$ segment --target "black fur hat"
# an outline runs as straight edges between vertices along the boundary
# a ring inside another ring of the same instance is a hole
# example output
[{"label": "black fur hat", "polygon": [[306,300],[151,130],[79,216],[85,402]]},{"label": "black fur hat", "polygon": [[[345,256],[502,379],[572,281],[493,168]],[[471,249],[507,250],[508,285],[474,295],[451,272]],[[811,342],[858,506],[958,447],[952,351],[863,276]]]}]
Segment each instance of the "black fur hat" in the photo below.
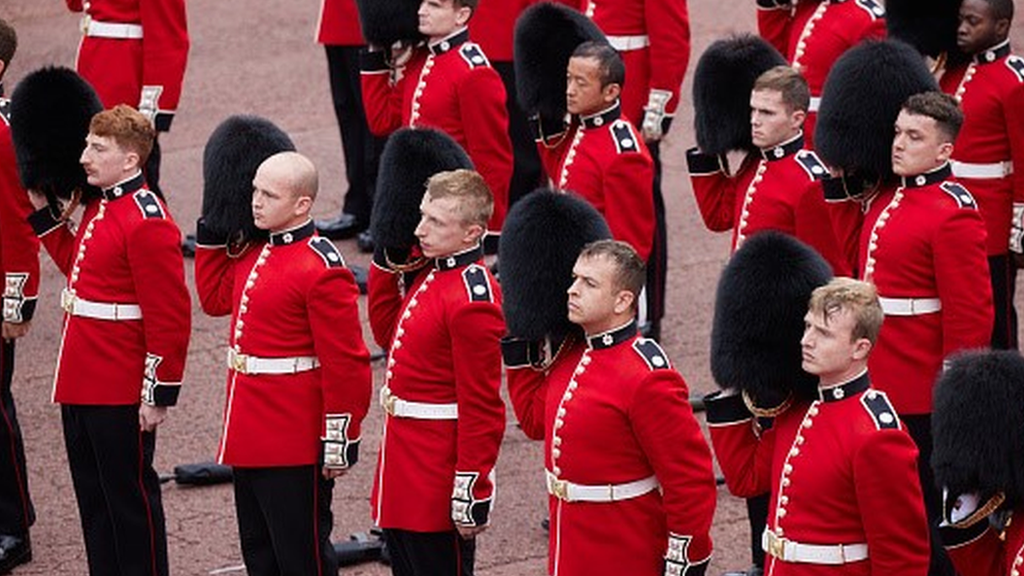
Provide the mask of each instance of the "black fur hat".
[{"label": "black fur hat", "polygon": [[1024,504],[1024,360],[1017,351],[969,352],[957,357],[940,377],[934,392],[932,426],[934,442],[931,462],[937,485],[948,487],[952,494],[1005,492],[1010,508]]},{"label": "black fur hat", "polygon": [[591,242],[612,237],[607,224],[599,212],[587,202],[574,194],[554,192],[548,189],[538,189],[524,197],[513,206],[506,218],[499,247],[499,263],[503,300],[502,305],[509,334],[532,340],[539,340],[549,336],[558,341],[574,329],[567,317],[567,291],[572,281],[572,269],[583,246]]},{"label": "black fur hat", "polygon": [[922,54],[935,58],[943,54],[954,63],[966,61],[968,57],[959,50],[956,42],[961,0],[885,0],[887,34],[889,38],[903,41],[913,46]]},{"label": "black fur hat", "polygon": [[767,409],[781,405],[790,394],[803,400],[815,397],[818,379],[803,371],[800,341],[804,330],[804,320],[812,291],[832,278],[831,268],[817,252],[793,237],[779,232],[767,231],[752,236],[736,251],[723,271],[718,284],[711,337],[711,371],[718,385],[723,388],[735,387],[745,392],[758,407]]},{"label": "black fur hat", "polygon": [[539,113],[544,125],[559,125],[566,114],[566,71],[569,60],[576,47],[586,41],[608,41],[593,21],[578,11],[561,4],[545,2],[530,7],[521,14],[516,23],[514,34],[514,63],[518,100],[523,110],[529,115]]},{"label": "black fur hat", "polygon": [[825,82],[814,137],[816,151],[826,164],[860,176],[863,181],[890,181],[893,177],[891,166],[891,148],[894,136],[894,123],[903,104],[910,95],[939,89],[920,53],[908,44],[891,40],[882,41],[868,40],[849,50],[835,63]]},{"label": "black fur hat", "polygon": [[386,248],[409,248],[417,243],[414,231],[420,220],[420,204],[424,194],[427,179],[440,172],[458,169],[475,169],[466,152],[448,135],[435,129],[423,128],[403,128],[393,133],[387,141],[381,156],[379,172],[370,224],[370,229],[376,244]]},{"label": "black fur hat", "polygon": [[202,214],[206,228],[219,237],[235,239],[239,238],[256,239],[267,237],[268,231],[257,229],[253,220],[251,203],[254,177],[258,168],[263,161],[277,153],[297,149],[288,135],[270,121],[257,116],[243,115],[234,115],[221,122],[210,136],[204,149],[203,164],[204,184],[202,202]]},{"label": "black fur hat", "polygon": [[55,207],[57,199],[69,200],[76,189],[82,190],[83,198],[98,196],[98,190],[86,183],[86,175],[79,161],[92,117],[104,109],[93,88],[73,70],[63,67],[44,67],[29,74],[17,85],[11,96],[11,131],[22,187],[44,193]]},{"label": "black fur hat", "polygon": [[423,38],[418,28],[418,11],[421,0],[356,0],[363,36],[368,43],[387,48],[397,41],[417,41]]},{"label": "black fur hat", "polygon": [[713,42],[700,57],[695,70],[693,88],[696,141],[702,153],[716,155],[724,154],[731,150],[751,150],[756,149],[751,140],[750,115],[750,96],[755,80],[764,72],[776,66],[788,64],[781,53],[761,37],[750,34],[740,34]]}]

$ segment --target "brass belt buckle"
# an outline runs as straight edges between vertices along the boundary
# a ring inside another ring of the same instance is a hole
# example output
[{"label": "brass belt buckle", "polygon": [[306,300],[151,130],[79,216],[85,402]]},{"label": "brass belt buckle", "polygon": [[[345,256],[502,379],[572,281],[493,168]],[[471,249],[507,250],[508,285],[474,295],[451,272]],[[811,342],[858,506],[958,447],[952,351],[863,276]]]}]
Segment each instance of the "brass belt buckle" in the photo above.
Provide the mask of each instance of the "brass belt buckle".
[{"label": "brass belt buckle", "polygon": [[385,412],[392,416],[395,416],[395,406],[397,399],[397,397],[391,394],[390,390],[386,388],[382,390],[381,401],[381,406],[384,408]]},{"label": "brass belt buckle", "polygon": [[91,16],[87,14],[84,14],[80,22],[80,28],[83,35],[88,35],[88,33],[91,21]]},{"label": "brass belt buckle", "polygon": [[568,485],[566,481],[552,477],[550,480],[550,487],[552,495],[561,500],[568,501]]},{"label": "brass belt buckle", "polygon": [[785,560],[785,552],[784,554],[785,546],[785,539],[777,536],[773,531],[768,531],[768,553],[779,560]]},{"label": "brass belt buckle", "polygon": [[244,374],[248,374],[247,367],[248,356],[237,352],[233,352],[231,365],[233,369],[237,372]]},{"label": "brass belt buckle", "polygon": [[72,291],[68,290],[64,290],[61,294],[61,306],[63,310],[69,314],[73,315],[76,296]]}]

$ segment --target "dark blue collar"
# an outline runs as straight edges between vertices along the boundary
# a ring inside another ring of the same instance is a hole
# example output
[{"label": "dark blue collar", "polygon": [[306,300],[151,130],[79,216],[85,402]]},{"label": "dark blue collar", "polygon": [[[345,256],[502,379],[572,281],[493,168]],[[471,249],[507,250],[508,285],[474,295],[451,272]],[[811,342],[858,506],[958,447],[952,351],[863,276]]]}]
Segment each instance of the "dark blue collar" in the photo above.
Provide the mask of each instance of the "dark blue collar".
[{"label": "dark blue collar", "polygon": [[468,28],[464,28],[437,42],[427,46],[433,56],[437,56],[456,48],[469,40],[469,33]]},{"label": "dark blue collar", "polygon": [[870,381],[867,370],[848,382],[841,384],[818,389],[818,396],[821,401],[826,402],[834,402],[849,398],[867,390],[870,386]]},{"label": "dark blue collar", "polygon": [[145,185],[145,180],[141,171],[134,176],[102,191],[103,196],[107,201],[115,200],[122,197],[130,195],[141,188]]},{"label": "dark blue collar", "polygon": [[952,175],[951,165],[947,162],[941,166],[931,171],[913,176],[905,176],[901,178],[901,183],[903,187],[910,188],[922,187],[938,183],[950,178]]},{"label": "dark blue collar", "polygon": [[612,347],[630,340],[638,333],[637,322],[634,320],[625,325],[596,335],[588,335],[587,338],[588,347],[598,350]]},{"label": "dark blue collar", "polygon": [[483,248],[481,243],[473,248],[459,253],[444,257],[439,257],[434,259],[435,268],[441,271],[445,271],[463,267],[480,260],[483,256]]},{"label": "dark blue collar", "polygon": [[768,161],[776,161],[792,155],[803,149],[804,145],[804,140],[803,133],[801,132],[789,140],[771,147],[761,149],[761,154],[764,159]]},{"label": "dark blue collar", "polygon": [[303,224],[294,228],[271,234],[269,241],[272,246],[278,246],[291,244],[303,240],[312,236],[315,231],[315,225],[311,219]]},{"label": "dark blue collar", "polygon": [[604,110],[590,115],[580,117],[580,121],[585,128],[589,128],[600,127],[608,125],[621,117],[621,111],[620,102],[617,100],[612,106]]},{"label": "dark blue collar", "polygon": [[976,64],[985,64],[994,62],[1009,55],[1011,51],[1009,43],[1009,39],[1008,39],[996,45],[975,55],[974,60]]}]

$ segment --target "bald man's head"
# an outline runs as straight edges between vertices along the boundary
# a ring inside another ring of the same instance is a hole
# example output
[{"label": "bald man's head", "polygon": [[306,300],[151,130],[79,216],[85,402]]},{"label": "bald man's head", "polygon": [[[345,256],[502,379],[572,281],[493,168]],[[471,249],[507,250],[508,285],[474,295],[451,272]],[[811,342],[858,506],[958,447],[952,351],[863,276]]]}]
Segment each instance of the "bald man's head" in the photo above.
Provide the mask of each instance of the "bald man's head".
[{"label": "bald man's head", "polygon": [[260,164],[253,180],[253,216],[257,227],[276,232],[294,227],[308,221],[311,207],[318,191],[318,175],[315,165],[306,157],[295,152],[282,152],[269,157]]},{"label": "bald man's head", "polygon": [[315,200],[318,192],[318,172],[313,162],[299,152],[285,151],[270,156],[260,165],[257,171],[257,176],[262,171],[280,184],[285,190],[281,190],[296,196],[308,196],[311,200]]}]

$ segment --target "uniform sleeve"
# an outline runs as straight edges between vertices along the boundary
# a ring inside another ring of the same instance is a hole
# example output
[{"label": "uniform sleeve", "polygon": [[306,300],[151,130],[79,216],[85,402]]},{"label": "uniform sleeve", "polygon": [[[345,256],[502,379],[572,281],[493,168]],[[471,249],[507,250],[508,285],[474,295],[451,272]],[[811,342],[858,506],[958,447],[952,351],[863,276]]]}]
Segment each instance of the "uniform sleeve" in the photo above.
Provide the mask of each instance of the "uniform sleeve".
[{"label": "uniform sleeve", "polygon": [[33,230],[57,267],[65,276],[69,276],[74,261],[75,253],[74,249],[75,237],[71,230],[69,222],[57,220],[53,215],[51,209],[47,207],[36,211],[30,214],[28,220]]},{"label": "uniform sleeve", "polygon": [[363,338],[358,306],[359,292],[352,273],[344,267],[334,267],[326,270],[313,285],[307,296],[307,310],[316,354],[321,363],[324,428],[324,466],[345,469],[356,463],[361,435],[361,424],[367,413],[371,397],[372,377],[368,352]]},{"label": "uniform sleeve", "polygon": [[70,11],[75,12],[82,12],[84,8],[83,4],[83,0],[65,0],[67,6]]},{"label": "uniform sleeve", "polygon": [[1015,216],[1020,213],[1013,223],[1024,232],[1024,83],[1019,83],[1008,93],[1002,106],[1004,112],[1006,129],[1008,134],[1013,172],[1011,176],[1013,189],[1013,200],[1015,207]]},{"label": "uniform sleeve", "polygon": [[860,238],[864,221],[864,213],[860,202],[852,200],[844,201],[826,201],[826,206],[828,217],[838,248],[841,252],[851,276],[856,277],[860,275]]},{"label": "uniform sleeve", "polygon": [[191,326],[191,298],[185,283],[180,231],[172,219],[146,218],[130,231],[127,241],[127,257],[143,318],[142,322],[147,353],[145,374],[142,386],[142,401],[151,405],[170,406],[176,403],[183,376]]},{"label": "uniform sleeve", "polygon": [[734,223],[736,192],[736,179],[724,174],[718,155],[702,154],[694,148],[687,151],[686,156],[691,183],[697,205],[707,229],[714,232],[723,232],[733,229]]},{"label": "uniform sleeve", "polygon": [[[506,329],[497,298],[494,302],[473,302],[462,305],[453,314],[448,324],[451,328],[452,348],[451,354],[454,365],[456,398],[458,406],[457,433],[457,450],[453,496],[453,516],[467,520],[459,523],[479,526],[486,525],[494,494],[494,469],[505,427],[505,406],[500,394],[502,362],[500,340]],[[460,509],[464,505],[466,514]]]},{"label": "uniform sleeve", "polygon": [[868,546],[872,574],[897,574],[911,576],[927,576],[930,558],[929,531],[918,474],[917,461],[918,452],[911,438],[902,430],[882,430],[870,435],[868,440],[859,447],[853,459],[853,480]]},{"label": "uniform sleeve", "polygon": [[390,347],[403,302],[403,298],[400,284],[401,280],[401,274],[383,268],[375,262],[370,265],[368,283],[368,309],[370,326],[376,343],[384,349]]},{"label": "uniform sleeve", "polygon": [[467,152],[477,170],[488,184],[494,198],[494,211],[488,225],[490,231],[500,231],[508,206],[508,192],[513,169],[512,145],[508,133],[508,116],[504,86],[499,75],[491,67],[479,67],[474,69],[461,81],[458,94],[460,115],[467,142]]},{"label": "uniform sleeve", "polygon": [[789,59],[789,42],[793,19],[790,6],[786,5],[779,6],[772,0],[758,0],[757,11],[757,22],[759,35],[777,49],[785,58]]},{"label": "uniform sleeve", "polygon": [[831,220],[828,207],[824,200],[823,193],[819,182],[810,182],[804,192],[799,196],[794,216],[796,237],[814,248],[830,265],[835,276],[851,276],[852,269],[847,257],[841,248]]},{"label": "uniform sleeve", "polygon": [[646,261],[651,253],[655,231],[655,221],[653,191],[653,163],[650,157],[637,151],[627,151],[619,154],[613,158],[604,175],[603,192],[605,207],[604,213],[613,237],[618,240],[627,242],[637,251],[641,259]]},{"label": "uniform sleeve", "polygon": [[559,171],[562,158],[575,135],[575,130],[579,130],[579,126],[575,121],[569,126],[562,124],[562,132],[549,138],[544,134],[544,130],[540,128],[533,135],[544,172],[548,177],[557,184],[560,177]]},{"label": "uniform sleeve", "polygon": [[[392,72],[386,61],[386,52],[363,50],[360,54],[361,84],[363,105],[369,128],[375,136],[385,137],[402,126],[402,92],[406,76],[392,84]],[[423,57],[417,53],[414,58]]]},{"label": "uniform sleeve", "polygon": [[528,366],[523,367],[507,367],[506,375],[510,398],[514,412],[520,427],[527,436],[534,440],[543,440],[545,433],[545,424],[544,419],[547,390],[547,373]]},{"label": "uniform sleeve", "polygon": [[27,220],[33,209],[26,192],[21,187],[9,134],[0,134],[4,139],[0,141],[0,231],[2,235],[0,249],[0,270],[5,273],[2,302],[3,306],[3,321],[17,323],[31,321],[37,301],[39,280],[39,240]]},{"label": "uniform sleeve", "polygon": [[229,315],[233,310],[234,276],[235,278],[234,263],[238,260],[229,257],[225,240],[212,237],[201,218],[197,225],[197,243],[195,261],[195,278],[196,288],[202,310],[208,315],[215,317]]},{"label": "uniform sleeve", "polygon": [[679,373],[674,370],[653,370],[634,394],[629,409],[629,419],[634,432],[661,485],[670,537],[687,542],[685,564],[691,566],[705,562],[711,557],[712,547],[710,529],[717,498],[710,450],[690,407],[688,388]]},{"label": "uniform sleeve", "polygon": [[146,0],[140,2],[140,16],[144,34],[142,44],[143,53],[142,92],[138,109],[154,119],[156,130],[165,131],[169,129],[180,100],[189,47],[185,0]]},{"label": "uniform sleeve", "polygon": [[674,114],[680,101],[679,93],[690,57],[690,31],[686,0],[646,0],[644,4],[646,24],[650,45],[650,83],[649,90],[661,90],[670,92],[672,96],[666,107],[666,111],[669,116]]},{"label": "uniform sleeve", "polygon": [[987,278],[986,229],[979,212],[974,209],[960,208],[940,226],[933,243],[933,254],[937,288],[942,307],[943,358],[959,350],[984,348],[989,345],[994,318],[991,284],[978,278]]},{"label": "uniform sleeve", "polygon": [[987,576],[1007,574],[1005,542],[996,530],[989,526],[987,519],[971,527],[963,529],[957,529],[950,527],[943,527],[939,530],[946,550],[958,573],[963,576]]},{"label": "uniform sleeve", "polygon": [[717,394],[706,398],[707,421],[714,451],[730,492],[736,496],[748,498],[765,494],[771,490],[771,460],[774,447],[776,431],[774,427],[758,435],[755,430],[755,421],[739,395],[723,396]]}]

